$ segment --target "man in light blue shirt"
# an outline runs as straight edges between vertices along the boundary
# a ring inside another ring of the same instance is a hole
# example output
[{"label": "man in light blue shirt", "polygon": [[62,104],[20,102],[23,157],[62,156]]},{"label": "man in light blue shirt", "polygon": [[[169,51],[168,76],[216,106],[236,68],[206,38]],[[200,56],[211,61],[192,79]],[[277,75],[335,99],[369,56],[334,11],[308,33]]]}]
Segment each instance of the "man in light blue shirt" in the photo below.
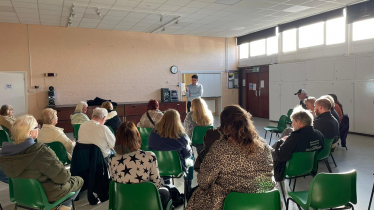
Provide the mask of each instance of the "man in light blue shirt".
[{"label": "man in light blue shirt", "polygon": [[188,97],[188,101],[187,106],[188,112],[190,112],[191,105],[191,101],[195,98],[201,98],[203,94],[203,87],[201,84],[197,83],[198,81],[198,77],[197,75],[193,75],[192,78],[192,84],[187,85],[186,90],[186,96]]}]

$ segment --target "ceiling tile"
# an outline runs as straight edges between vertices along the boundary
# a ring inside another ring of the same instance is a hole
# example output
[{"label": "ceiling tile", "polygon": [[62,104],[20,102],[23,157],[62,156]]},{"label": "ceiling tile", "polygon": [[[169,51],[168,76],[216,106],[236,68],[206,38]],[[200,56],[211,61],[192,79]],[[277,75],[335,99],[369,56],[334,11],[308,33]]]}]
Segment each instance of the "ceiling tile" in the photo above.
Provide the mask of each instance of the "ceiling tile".
[{"label": "ceiling tile", "polygon": [[130,22],[137,23],[141,21],[143,19],[139,18],[133,18],[125,17],[122,21],[126,22]]},{"label": "ceiling tile", "polygon": [[193,14],[192,14],[187,17],[190,19],[201,19],[207,16],[207,15]]},{"label": "ceiling tile", "polygon": [[92,0],[89,2],[95,3],[106,4],[110,5],[108,4],[112,5],[117,1],[115,0]]},{"label": "ceiling tile", "polygon": [[33,3],[19,2],[13,2],[13,6],[16,8],[27,8],[34,9],[38,9],[38,4]]},{"label": "ceiling tile", "polygon": [[199,10],[201,9],[199,8],[185,7],[180,8],[182,9],[177,10],[177,12],[187,13],[191,13],[191,14],[198,11]]},{"label": "ceiling tile", "polygon": [[61,16],[49,15],[40,14],[40,19],[43,20],[41,19],[48,20],[58,20],[58,22],[61,18]]},{"label": "ceiling tile", "polygon": [[156,9],[162,5],[163,4],[152,3],[146,2],[142,2],[136,6],[138,7],[136,8],[143,8],[152,9]]},{"label": "ceiling tile", "polygon": [[12,2],[23,2],[34,3],[38,3],[38,1],[36,0],[12,0]]},{"label": "ceiling tile", "polygon": [[169,5],[182,6],[183,6],[189,3],[190,2],[192,1],[190,0],[168,0],[168,1],[163,4]]},{"label": "ceiling tile", "polygon": [[292,4],[297,5],[305,3],[311,0],[290,0],[285,3],[290,4]]},{"label": "ceiling tile", "polygon": [[149,27],[153,25],[153,23],[142,23],[140,22],[138,23],[134,26],[141,27]]},{"label": "ceiling tile", "polygon": [[23,17],[19,17],[19,20],[22,22],[28,21],[33,22],[39,22],[40,24],[40,22],[39,18],[33,18]]},{"label": "ceiling tile", "polygon": [[278,12],[270,15],[273,16],[278,17],[282,17],[292,14],[292,13],[280,11]]},{"label": "ceiling tile", "polygon": [[10,20],[8,21],[12,21],[17,20],[18,22],[18,18],[16,17],[2,16],[0,16],[0,20],[5,21]]},{"label": "ceiling tile", "polygon": [[130,13],[127,11],[113,10],[109,10],[111,11],[108,11],[106,15],[115,16],[124,17],[128,14]]},{"label": "ceiling tile", "polygon": [[197,1],[193,1],[184,6],[188,7],[199,8],[203,8],[209,5],[211,3],[205,2]]},{"label": "ceiling tile", "polygon": [[211,14],[215,16],[225,17],[230,15],[234,13],[232,12],[222,11],[218,11],[218,12]]},{"label": "ceiling tile", "polygon": [[49,10],[58,11],[62,11],[63,8],[62,5],[53,5],[43,4],[39,4],[39,10]]},{"label": "ceiling tile", "polygon": [[208,16],[209,15],[218,12],[215,10],[202,9],[194,13],[196,14]]},{"label": "ceiling tile", "polygon": [[109,30],[113,29],[116,25],[100,25],[102,24],[99,25],[95,28],[100,29],[104,29]]},{"label": "ceiling tile", "polygon": [[325,4],[326,4],[326,2],[315,0],[314,0],[301,4],[302,6],[313,7],[319,6]]},{"label": "ceiling tile", "polygon": [[295,5],[283,4],[280,4],[270,7],[270,9],[275,10],[282,11],[289,8],[293,7]]},{"label": "ceiling tile", "polygon": [[101,17],[96,14],[92,14],[86,13],[83,15],[83,18],[92,19],[100,20],[104,18],[103,17],[102,15]]},{"label": "ceiling tile", "polygon": [[82,24],[82,22],[79,26],[79,28],[96,28],[98,24],[94,24],[88,23]]},{"label": "ceiling tile", "polygon": [[62,16],[61,15],[62,12],[60,11],[47,10],[39,10],[39,14],[50,15]]},{"label": "ceiling tile", "polygon": [[92,6],[99,8],[111,8],[113,4],[103,4],[91,2],[90,1],[89,5]]},{"label": "ceiling tile", "polygon": [[214,3],[224,4],[228,5],[232,5],[242,0],[218,0]]},{"label": "ceiling tile", "polygon": [[166,2],[168,0],[143,0],[143,2],[155,3],[162,4]]},{"label": "ceiling tile", "polygon": [[41,24],[47,23],[51,23],[56,24],[54,23],[59,24],[60,24],[60,20],[48,19],[40,19]]},{"label": "ceiling tile", "polygon": [[154,24],[159,22],[158,18],[157,20],[148,19],[144,19],[139,22],[144,23],[153,23]]},{"label": "ceiling tile", "polygon": [[265,15],[269,15],[279,12],[276,10],[272,10],[264,9],[266,10],[261,10],[255,14]]},{"label": "ceiling tile", "polygon": [[87,14],[92,14],[98,16],[97,14],[97,10],[99,11],[102,16],[106,15],[109,10],[107,9],[100,9],[92,7],[88,7],[85,12]]},{"label": "ceiling tile", "polygon": [[103,20],[99,23],[102,24],[115,25],[119,23],[120,21],[119,20],[115,21],[111,20]]},{"label": "ceiling tile", "polygon": [[204,8],[205,9],[218,10],[222,10],[230,6],[231,5],[221,4],[214,3],[212,4],[211,4]]},{"label": "ceiling tile", "polygon": [[125,17],[128,18],[135,18],[142,19],[148,16],[148,14],[146,13],[135,12],[131,12]]},{"label": "ceiling tile", "polygon": [[[14,8],[14,10],[18,13],[28,13],[39,14],[39,13],[38,9],[34,9],[22,8]],[[0,10],[1,12],[1,8],[0,6]],[[12,10],[13,12],[13,7]]]},{"label": "ceiling tile", "polygon": [[158,8],[156,9],[161,10],[173,12],[176,11],[181,8],[181,6],[169,5],[163,5]]},{"label": "ceiling tile", "polygon": [[[87,7],[85,6],[75,6],[74,9],[75,12],[78,13],[85,13],[85,12],[87,9]],[[63,11],[67,11],[71,12],[72,10],[72,6],[64,6],[63,9]]]},{"label": "ceiling tile", "polygon": [[0,16],[6,16],[13,17],[17,17],[17,14],[14,12],[0,12]]},{"label": "ceiling tile", "polygon": [[101,20],[95,19],[86,18],[82,18],[81,23],[97,23],[97,24],[101,22]]},{"label": "ceiling tile", "polygon": [[1,0],[0,2],[0,6],[5,6],[12,7],[13,6],[10,0]]},{"label": "ceiling tile", "polygon": [[137,24],[138,23],[130,22],[124,22],[122,21],[116,25],[119,27],[131,27]]},{"label": "ceiling tile", "polygon": [[131,0],[117,0],[113,7],[120,6],[132,7],[136,7],[140,2],[141,1]]},{"label": "ceiling tile", "polygon": [[64,2],[63,0],[38,0],[38,3],[41,4],[47,4],[54,5],[58,5],[62,6]]},{"label": "ceiling tile", "polygon": [[124,17],[116,16],[111,16],[108,15],[104,16],[103,20],[122,20],[123,18]]}]

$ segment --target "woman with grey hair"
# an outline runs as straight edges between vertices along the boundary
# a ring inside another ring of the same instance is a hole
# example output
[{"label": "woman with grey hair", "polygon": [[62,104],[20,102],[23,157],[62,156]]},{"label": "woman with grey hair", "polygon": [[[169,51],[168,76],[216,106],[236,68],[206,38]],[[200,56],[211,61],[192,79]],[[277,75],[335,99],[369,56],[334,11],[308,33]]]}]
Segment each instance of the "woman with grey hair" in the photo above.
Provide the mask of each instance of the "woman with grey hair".
[{"label": "woman with grey hair", "polygon": [[16,120],[13,114],[13,107],[10,105],[5,104],[5,105],[2,106],[0,110],[0,125],[3,126],[8,129],[9,132],[15,120]]},{"label": "woman with grey hair", "polygon": [[74,112],[70,117],[71,119],[71,123],[74,124],[81,124],[90,120],[86,114],[88,108],[88,104],[86,102],[82,101],[78,103]]}]

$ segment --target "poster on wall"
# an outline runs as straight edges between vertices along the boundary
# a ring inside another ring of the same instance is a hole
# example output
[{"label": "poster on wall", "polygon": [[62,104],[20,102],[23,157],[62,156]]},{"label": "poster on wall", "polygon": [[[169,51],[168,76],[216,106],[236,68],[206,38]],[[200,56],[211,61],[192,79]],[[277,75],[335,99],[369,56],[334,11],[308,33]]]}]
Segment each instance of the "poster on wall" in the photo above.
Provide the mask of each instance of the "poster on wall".
[{"label": "poster on wall", "polygon": [[249,90],[253,90],[253,83],[249,83]]},{"label": "poster on wall", "polygon": [[229,70],[228,75],[228,89],[238,89],[239,87],[239,75],[238,70]]}]

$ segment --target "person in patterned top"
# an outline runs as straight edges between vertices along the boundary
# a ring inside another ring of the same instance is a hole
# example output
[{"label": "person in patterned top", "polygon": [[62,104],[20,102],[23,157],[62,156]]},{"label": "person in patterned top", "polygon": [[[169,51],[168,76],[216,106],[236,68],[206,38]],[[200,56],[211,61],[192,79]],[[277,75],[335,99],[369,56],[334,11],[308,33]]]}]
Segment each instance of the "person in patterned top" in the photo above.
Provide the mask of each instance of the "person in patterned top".
[{"label": "person in patterned top", "polygon": [[156,157],[154,153],[152,152],[140,150],[141,144],[141,139],[137,128],[133,122],[123,122],[118,129],[116,139],[115,149],[116,153],[109,161],[110,168],[110,172],[112,180],[118,183],[129,184],[133,184],[145,182],[153,182],[159,190],[161,201],[164,209],[170,199],[170,195],[168,190],[162,186]]},{"label": "person in patterned top", "polygon": [[262,193],[273,189],[275,185],[272,180],[273,172],[272,174],[273,167],[272,163],[271,148],[264,139],[259,136],[251,120],[251,115],[246,111],[237,105],[225,107],[220,116],[221,121],[221,125],[218,130],[221,134],[221,139],[214,142],[208,153],[202,163],[198,175],[198,187],[194,192],[187,205],[187,210],[203,209],[216,210],[222,209],[225,198],[230,192],[253,193]]}]

